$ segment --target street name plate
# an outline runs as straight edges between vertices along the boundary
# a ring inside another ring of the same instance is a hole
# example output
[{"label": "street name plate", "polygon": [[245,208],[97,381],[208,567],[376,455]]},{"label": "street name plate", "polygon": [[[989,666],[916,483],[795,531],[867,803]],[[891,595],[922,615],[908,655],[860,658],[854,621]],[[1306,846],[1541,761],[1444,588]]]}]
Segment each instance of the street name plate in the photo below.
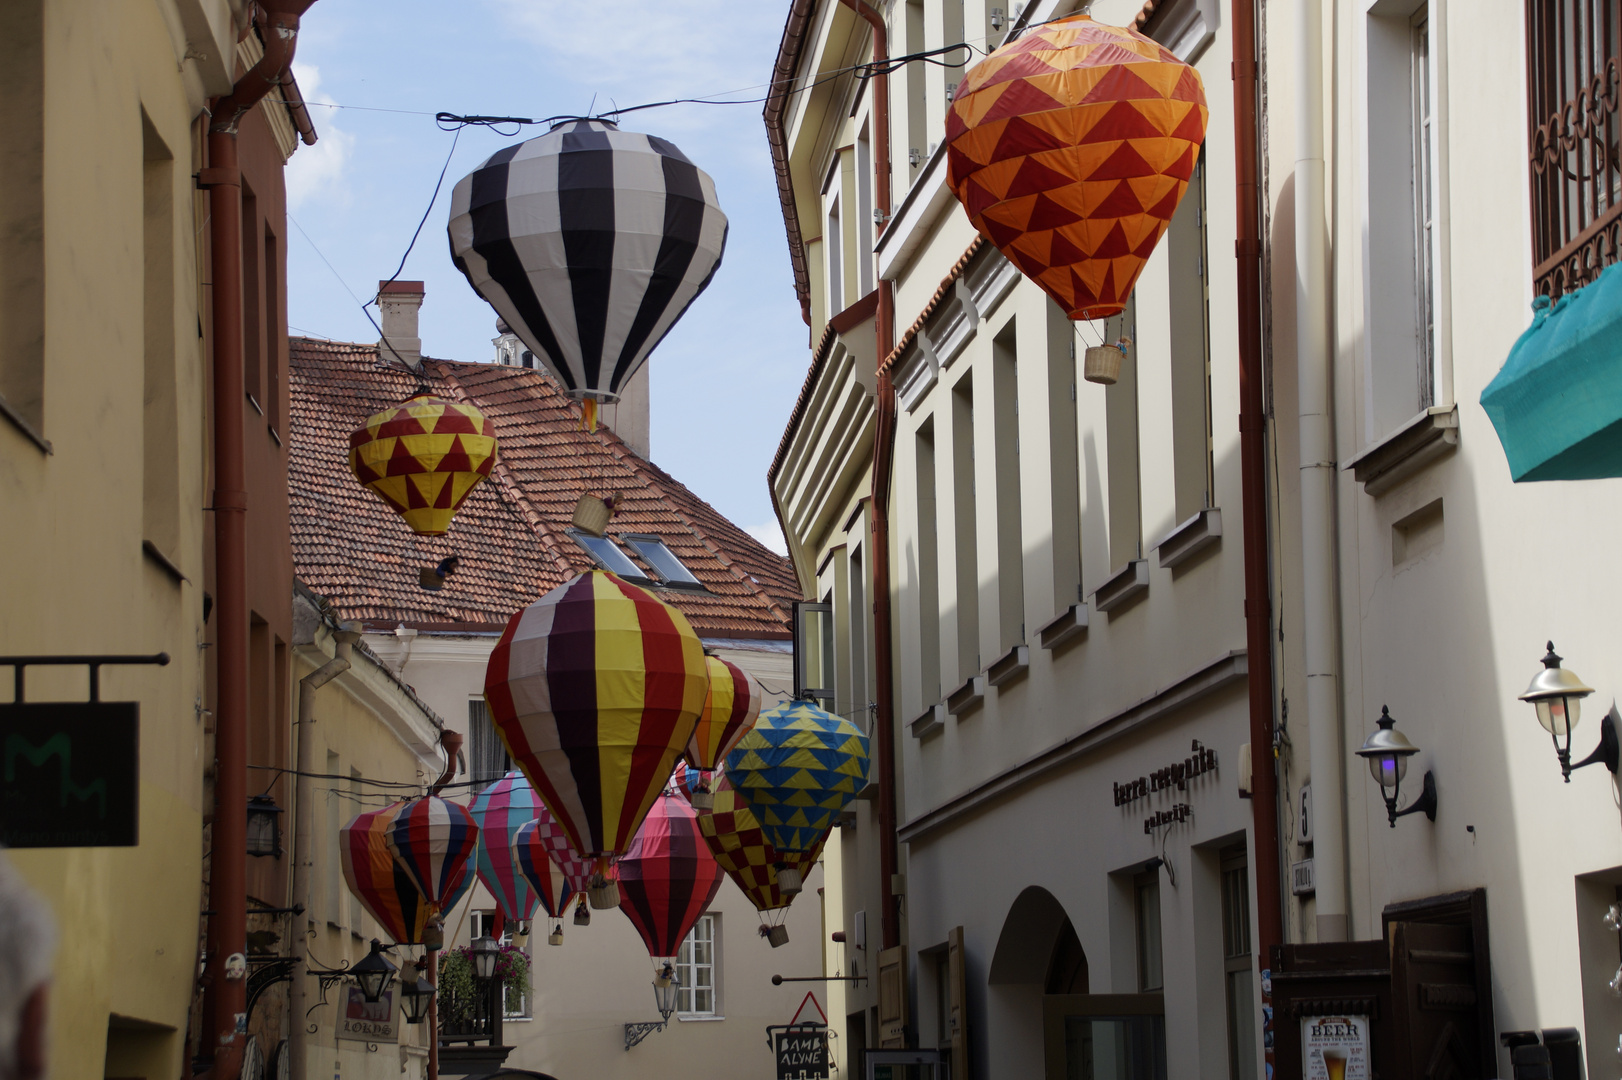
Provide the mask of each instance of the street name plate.
[{"label": "street name plate", "polygon": [[31,703],[0,705],[0,844],[15,848],[51,848],[135,846],[138,842],[138,794],[139,708],[138,703]]}]

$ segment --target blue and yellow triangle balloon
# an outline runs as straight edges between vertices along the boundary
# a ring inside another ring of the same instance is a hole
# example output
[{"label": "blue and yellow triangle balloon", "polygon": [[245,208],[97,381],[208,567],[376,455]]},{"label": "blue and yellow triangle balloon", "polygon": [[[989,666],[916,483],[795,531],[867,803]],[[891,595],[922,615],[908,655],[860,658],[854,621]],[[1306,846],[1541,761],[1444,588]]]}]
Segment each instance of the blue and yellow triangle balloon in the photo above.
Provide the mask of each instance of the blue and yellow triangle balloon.
[{"label": "blue and yellow triangle balloon", "polygon": [[760,822],[769,844],[780,852],[805,852],[817,846],[868,779],[869,739],[855,725],[802,699],[762,712],[755,725],[726,757],[726,771],[732,785]]}]

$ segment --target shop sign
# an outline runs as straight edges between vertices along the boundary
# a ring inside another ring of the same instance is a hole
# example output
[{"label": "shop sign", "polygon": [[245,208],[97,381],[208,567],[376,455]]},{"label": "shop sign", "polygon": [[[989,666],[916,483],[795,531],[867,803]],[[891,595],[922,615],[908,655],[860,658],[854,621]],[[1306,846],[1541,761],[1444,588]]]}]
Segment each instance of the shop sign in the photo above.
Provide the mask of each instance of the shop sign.
[{"label": "shop sign", "polygon": [[137,703],[82,702],[78,703],[14,703],[0,707],[0,845],[15,848],[119,847],[138,844],[137,804],[139,707]]},{"label": "shop sign", "polygon": [[1117,807],[1127,805],[1152,793],[1175,787],[1179,791],[1186,791],[1188,781],[1217,770],[1217,756],[1214,750],[1204,746],[1196,738],[1192,743],[1192,754],[1182,761],[1169,764],[1147,775],[1129,780],[1125,783],[1114,782],[1114,803]]},{"label": "shop sign", "polygon": [[823,1025],[809,1024],[773,1032],[777,1080],[826,1080],[830,1075],[827,1039]]},{"label": "shop sign", "polygon": [[377,1002],[367,1002],[359,986],[349,986],[345,988],[345,999],[340,1003],[336,1037],[344,1040],[371,1042],[396,1042],[398,1038],[395,1003],[395,988],[386,989]]},{"label": "shop sign", "polygon": [[1308,1016],[1301,1019],[1304,1080],[1371,1080],[1369,1052],[1369,1019],[1365,1016]]}]

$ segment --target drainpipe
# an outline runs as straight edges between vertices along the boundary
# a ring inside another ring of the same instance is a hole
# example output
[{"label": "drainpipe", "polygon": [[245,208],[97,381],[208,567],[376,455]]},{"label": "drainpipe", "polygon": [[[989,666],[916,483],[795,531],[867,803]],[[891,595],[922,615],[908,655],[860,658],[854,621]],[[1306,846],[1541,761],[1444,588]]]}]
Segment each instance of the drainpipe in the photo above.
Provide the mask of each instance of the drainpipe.
[{"label": "drainpipe", "polygon": [[1339,710],[1339,668],[1335,574],[1335,475],[1333,421],[1331,413],[1327,230],[1325,195],[1321,0],[1298,0],[1295,51],[1296,102],[1295,229],[1300,506],[1303,553],[1303,648],[1307,679],[1306,700],[1313,802],[1316,885],[1316,939],[1328,942],[1348,939],[1344,832],[1342,738]]},{"label": "drainpipe", "polygon": [[1237,281],[1243,541],[1250,744],[1252,749],[1252,808],[1259,967],[1270,967],[1272,946],[1283,943],[1277,788],[1274,752],[1273,674],[1271,628],[1264,385],[1262,358],[1260,194],[1257,181],[1259,154],[1257,0],[1238,0],[1232,7],[1235,136]]},{"label": "drainpipe", "polygon": [[[314,860],[313,827],[314,809],[310,778],[314,770],[314,692],[351,667],[352,647],[361,637],[361,623],[347,622],[340,625],[336,633],[336,657],[299,681],[295,791],[294,863],[293,868],[292,905],[301,905],[306,913],[312,910],[311,872]],[[301,964],[295,968],[291,985],[290,1015],[296,1020],[290,1024],[289,1041],[292,1080],[305,1080],[308,1035],[302,1019],[310,1007],[308,981]],[[294,920],[304,917],[295,912]]]},{"label": "drainpipe", "polygon": [[199,1055],[213,1062],[208,1074],[223,1079],[240,1075],[246,1035],[246,977],[227,975],[227,960],[246,955],[246,766],[248,651],[246,484],[244,453],[243,319],[240,176],[237,153],[237,130],[241,117],[280,82],[294,55],[300,17],[315,0],[266,0],[265,54],[213,107],[208,140],[208,165],[198,180],[210,193],[213,334],[214,494],[218,635],[216,644],[217,702],[215,797],[211,839],[208,936],[204,984],[209,994]]},{"label": "drainpipe", "polygon": [[[430,1001],[427,1025],[430,1040],[427,1070],[427,1080],[439,1080],[439,1033],[437,988],[438,984],[438,963],[435,948],[430,947],[425,951],[426,977],[429,983],[436,988],[436,993]],[[438,795],[455,777],[464,737],[455,731],[446,730],[441,732],[440,741],[446,755],[446,767],[429,791],[431,795]]]},{"label": "drainpipe", "polygon": [[[900,944],[899,911],[894,886],[898,866],[894,747],[894,701],[890,578],[889,489],[897,415],[893,381],[885,362],[895,345],[893,282],[878,278],[875,323],[877,360],[876,423],[872,480],[873,539],[871,556],[874,628],[876,699],[875,735],[878,776],[883,948],[894,948]],[[890,115],[888,74],[873,75],[874,140],[878,148],[875,158],[875,203],[887,223],[892,209]],[[872,26],[872,63],[878,67],[888,63],[887,30],[883,17],[863,0],[840,0]]]}]

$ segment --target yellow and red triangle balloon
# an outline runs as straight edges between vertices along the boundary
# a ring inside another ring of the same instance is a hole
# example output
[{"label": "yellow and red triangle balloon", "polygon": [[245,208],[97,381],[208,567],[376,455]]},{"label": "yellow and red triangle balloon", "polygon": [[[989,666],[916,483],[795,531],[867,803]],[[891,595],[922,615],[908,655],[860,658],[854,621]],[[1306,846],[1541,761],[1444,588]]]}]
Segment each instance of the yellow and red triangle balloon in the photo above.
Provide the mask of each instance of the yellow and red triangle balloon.
[{"label": "yellow and red triangle balloon", "polygon": [[1100,24],[1080,15],[1039,27],[995,51],[967,73],[947,115],[948,184],[964,206],[975,228],[1075,319],[1103,319],[1121,312],[1143,267],[1169,223],[1196,167],[1209,116],[1200,75],[1163,47],[1134,30]]},{"label": "yellow and red triangle balloon", "polygon": [[349,464],[357,479],[390,505],[418,535],[444,535],[468,494],[488,476],[499,458],[494,424],[472,405],[420,393],[400,404],[372,415],[350,438]]}]

